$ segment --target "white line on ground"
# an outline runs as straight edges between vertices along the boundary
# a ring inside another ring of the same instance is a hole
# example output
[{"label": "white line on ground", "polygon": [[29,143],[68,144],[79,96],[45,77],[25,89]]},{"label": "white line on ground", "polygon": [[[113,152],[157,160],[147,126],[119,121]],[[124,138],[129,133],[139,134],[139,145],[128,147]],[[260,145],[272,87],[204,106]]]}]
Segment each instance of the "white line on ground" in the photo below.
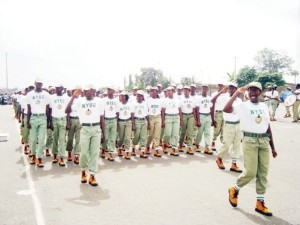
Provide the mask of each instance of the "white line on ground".
[{"label": "white line on ground", "polygon": [[[37,225],[45,225],[44,220],[44,219],[41,207],[40,202],[36,193],[35,185],[34,184],[30,171],[30,165],[28,162],[28,160],[25,154],[24,155],[22,151],[22,157],[25,164],[26,177],[28,182],[29,187],[29,191],[31,194],[32,199],[33,201],[35,212],[35,214]],[[16,125],[19,135],[20,135],[19,123],[16,120]]]}]

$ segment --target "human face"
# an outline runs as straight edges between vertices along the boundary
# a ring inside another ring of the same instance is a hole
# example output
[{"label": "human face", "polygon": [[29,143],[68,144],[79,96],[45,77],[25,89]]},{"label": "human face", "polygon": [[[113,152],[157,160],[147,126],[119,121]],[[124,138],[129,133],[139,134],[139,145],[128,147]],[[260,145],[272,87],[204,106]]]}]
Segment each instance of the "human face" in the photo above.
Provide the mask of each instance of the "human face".
[{"label": "human face", "polygon": [[191,87],[191,94],[193,94],[194,95],[196,91],[196,88],[195,87]]},{"label": "human face", "polygon": [[109,88],[107,90],[107,94],[109,98],[113,98],[114,92],[114,90]]},{"label": "human face", "polygon": [[218,92],[222,90],[224,86],[223,84],[218,84]]},{"label": "human face", "polygon": [[37,82],[35,82],[35,86],[37,91],[42,91],[42,89],[43,83]]},{"label": "human face", "polygon": [[157,90],[153,89],[151,91],[151,97],[153,98],[157,98]]},{"label": "human face", "polygon": [[58,96],[61,96],[64,89],[63,87],[56,87],[56,92]]},{"label": "human face", "polygon": [[140,104],[143,100],[143,95],[139,94],[137,94],[137,100]]},{"label": "human face", "polygon": [[169,98],[173,98],[173,95],[174,91],[173,90],[169,90],[168,89],[167,94]]},{"label": "human face", "polygon": [[84,90],[85,97],[89,100],[92,100],[96,91],[95,89],[90,89],[88,90]]},{"label": "human face", "polygon": [[202,96],[206,96],[208,92],[208,87],[204,86],[202,88]]},{"label": "human face", "polygon": [[237,88],[231,85],[229,85],[228,88],[228,92],[231,97],[235,92],[236,92]]},{"label": "human face", "polygon": [[188,98],[190,94],[190,90],[186,88],[184,90],[184,95],[187,99]]},{"label": "human face", "polygon": [[254,103],[257,103],[259,99],[258,99],[261,93],[261,90],[259,88],[253,87],[249,87],[248,89],[250,101]]}]

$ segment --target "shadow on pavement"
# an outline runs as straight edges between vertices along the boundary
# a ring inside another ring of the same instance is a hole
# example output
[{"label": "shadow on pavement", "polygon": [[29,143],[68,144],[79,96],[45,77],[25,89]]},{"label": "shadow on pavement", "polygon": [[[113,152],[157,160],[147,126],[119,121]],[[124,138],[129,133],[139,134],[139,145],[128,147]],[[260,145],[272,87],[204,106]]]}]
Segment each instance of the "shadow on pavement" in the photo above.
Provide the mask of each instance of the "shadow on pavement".
[{"label": "shadow on pavement", "polygon": [[272,225],[276,224],[281,225],[293,225],[287,221],[284,220],[275,216],[269,217],[268,217],[261,215],[265,218],[263,218],[260,216],[259,216],[246,212],[243,210],[239,208],[235,209],[240,212],[240,213],[244,215],[250,220],[257,224],[264,225]]}]

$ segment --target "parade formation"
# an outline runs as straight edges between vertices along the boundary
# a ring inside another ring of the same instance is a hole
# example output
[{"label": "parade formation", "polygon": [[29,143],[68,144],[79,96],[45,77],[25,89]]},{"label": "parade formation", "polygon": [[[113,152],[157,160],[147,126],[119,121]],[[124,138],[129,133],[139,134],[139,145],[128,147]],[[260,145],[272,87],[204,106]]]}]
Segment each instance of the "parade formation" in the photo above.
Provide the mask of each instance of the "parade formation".
[{"label": "parade formation", "polygon": [[[66,166],[65,160],[78,164],[81,169],[80,183],[88,183],[92,186],[99,186],[96,177],[99,157],[114,163],[116,157],[124,157],[127,161],[137,156],[146,160],[150,155],[161,158],[163,153],[176,157],[183,153],[190,155],[201,153],[200,143],[204,137],[204,153],[209,157],[215,157],[217,169],[225,170],[225,166],[222,159],[229,154],[231,161],[230,172],[240,174],[235,184],[229,188],[229,203],[236,208],[238,204],[238,195],[242,187],[248,184],[251,180],[256,179],[256,189],[257,197],[255,211],[267,216],[272,216],[272,211],[265,206],[264,196],[266,192],[270,155],[270,150],[273,157],[277,156],[271,130],[270,122],[276,122],[276,110],[280,102],[284,102],[287,111],[283,118],[293,117],[293,122],[297,122],[299,118],[300,92],[300,83],[296,87],[296,91],[288,87],[285,92],[279,95],[276,84],[269,86],[265,92],[259,82],[252,82],[246,86],[240,87],[235,83],[218,83],[218,90],[209,96],[210,85],[203,83],[198,91],[195,84],[182,86],[173,84],[164,90],[160,84],[152,87],[148,86],[145,91],[135,87],[130,91],[118,90],[109,85],[104,93],[99,93],[94,85],[88,85],[83,87],[77,86],[67,88],[60,84],[47,88],[43,87],[43,79],[39,76],[32,85],[17,93],[12,96],[15,117],[20,124],[21,138],[24,154],[28,155],[30,164],[40,168],[44,168],[43,157],[53,157],[52,163],[62,167]],[[220,136],[221,146],[216,146],[216,140]],[[243,149],[243,162],[238,162]],[[244,164],[244,170],[240,169],[239,164]],[[289,109],[293,106],[293,116]],[[259,100],[262,95],[264,102]]]}]

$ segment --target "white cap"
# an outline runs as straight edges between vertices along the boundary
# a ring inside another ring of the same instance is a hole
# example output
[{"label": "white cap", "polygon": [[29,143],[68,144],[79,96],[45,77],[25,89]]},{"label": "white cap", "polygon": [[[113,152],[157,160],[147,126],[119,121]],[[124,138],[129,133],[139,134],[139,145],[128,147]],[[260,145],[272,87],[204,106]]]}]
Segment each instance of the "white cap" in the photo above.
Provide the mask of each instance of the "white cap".
[{"label": "white cap", "polygon": [[151,87],[150,86],[150,90],[157,90],[159,89],[155,86]]},{"label": "white cap", "polygon": [[55,87],[64,87],[64,85],[60,84],[56,84]]},{"label": "white cap", "polygon": [[35,82],[38,83],[43,83],[43,78],[39,76],[37,78],[36,76]]},{"label": "white cap", "polygon": [[190,87],[195,87],[196,89],[196,84],[191,84]]},{"label": "white cap", "polygon": [[183,85],[179,84],[178,86],[177,84],[177,89],[183,89]]},{"label": "white cap", "polygon": [[186,85],[182,88],[185,89],[189,89],[190,91],[191,87],[187,85]]},{"label": "white cap", "polygon": [[173,90],[174,92],[174,87],[172,86],[170,86],[166,89],[169,90]]},{"label": "white cap", "polygon": [[253,87],[255,87],[261,90],[262,92],[262,87],[261,83],[257,82],[251,82],[250,84],[249,82],[248,88]]},{"label": "white cap", "polygon": [[94,85],[90,84],[83,87],[85,88],[82,89],[87,90],[93,89],[96,90],[96,87]]},{"label": "white cap", "polygon": [[238,87],[237,83],[231,82],[230,82],[226,85],[228,86],[232,86],[236,88]]},{"label": "white cap", "polygon": [[125,91],[123,91],[118,95],[127,95],[129,94]]},{"label": "white cap", "polygon": [[144,92],[142,90],[138,90],[137,93],[137,94],[142,95],[144,96]]},{"label": "white cap", "polygon": [[155,85],[158,87],[162,87],[162,85],[160,84]]}]

